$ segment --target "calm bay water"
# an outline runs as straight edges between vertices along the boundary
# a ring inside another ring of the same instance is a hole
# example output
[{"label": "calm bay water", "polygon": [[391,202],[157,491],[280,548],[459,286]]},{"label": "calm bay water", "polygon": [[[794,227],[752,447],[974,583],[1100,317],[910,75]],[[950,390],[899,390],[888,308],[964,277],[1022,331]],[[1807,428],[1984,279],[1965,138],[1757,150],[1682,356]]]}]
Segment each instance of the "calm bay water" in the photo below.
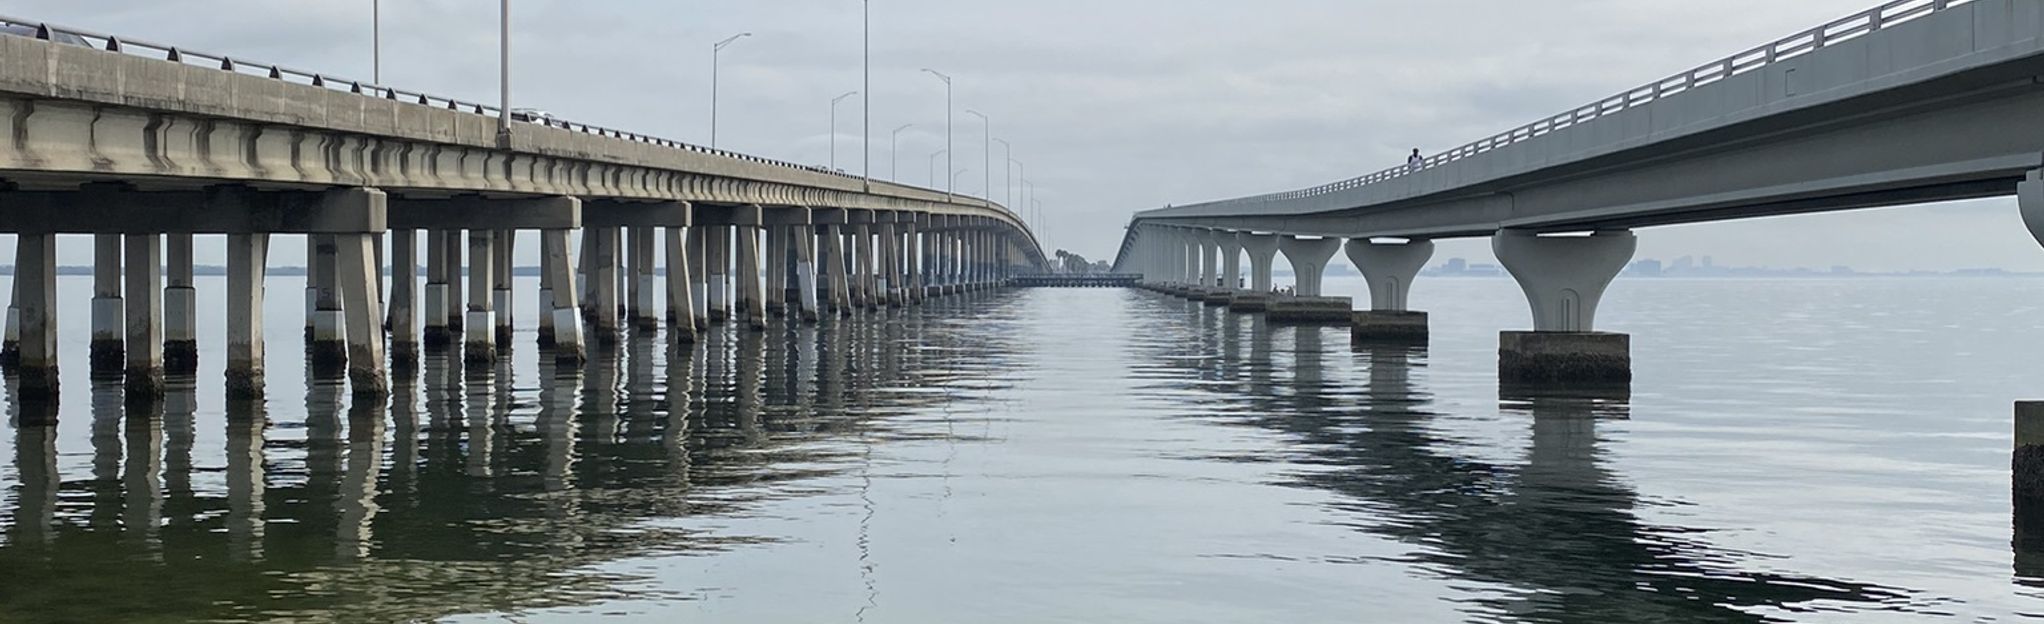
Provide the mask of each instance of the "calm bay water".
[{"label": "calm bay water", "polygon": [[[354,405],[339,385],[304,379],[298,282],[270,282],[268,402],[231,410],[220,398],[222,281],[201,278],[202,371],[176,385],[160,412],[126,415],[117,388],[85,378],[88,279],[63,278],[59,289],[80,313],[64,319],[64,394],[56,427],[0,429],[0,621],[577,621],[619,616],[667,621],[864,622],[1226,622],[2005,621],[2044,616],[2044,570],[2016,566],[2008,494],[2010,402],[2044,396],[2044,279],[1626,280],[1607,297],[1599,325],[1633,334],[1637,379],[1629,395],[1569,396],[1497,387],[1496,331],[1528,325],[1523,299],[1507,279],[1422,279],[1412,301],[1432,313],[1434,340],[1427,350],[1351,348],[1344,329],[1284,328],[1136,290],[1043,290],[982,295],[818,326],[715,333],[693,347],[638,336],[577,370],[542,364],[525,327],[504,366],[472,371],[436,358],[387,405]],[[1330,278],[1330,291],[1362,296],[1360,278]]]}]

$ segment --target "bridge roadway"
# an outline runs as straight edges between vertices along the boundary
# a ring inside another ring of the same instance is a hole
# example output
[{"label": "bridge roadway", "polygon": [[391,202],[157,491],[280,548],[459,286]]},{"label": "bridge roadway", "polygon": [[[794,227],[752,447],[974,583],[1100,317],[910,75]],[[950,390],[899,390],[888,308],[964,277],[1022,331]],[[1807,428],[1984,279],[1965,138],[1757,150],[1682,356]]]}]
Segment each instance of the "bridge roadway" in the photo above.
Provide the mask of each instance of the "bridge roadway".
[{"label": "bridge roadway", "polygon": [[[1048,267],[1034,235],[1014,213],[990,202],[578,123],[503,123],[494,107],[65,27],[41,25],[37,37],[0,35],[0,231],[18,234],[15,287],[8,311],[4,363],[18,373],[23,400],[52,399],[57,385],[55,267],[56,234],[95,234],[92,366],[95,372],[125,372],[130,399],[161,397],[165,365],[188,371],[196,366],[192,234],[227,234],[228,281],[227,392],[232,399],[261,397],[263,283],[271,234],[303,234],[308,240],[307,334],[315,369],[346,370],[355,394],[387,394],[386,368],[415,369],[421,345],[459,345],[468,360],[489,362],[509,335],[515,303],[510,278],[516,230],[540,231],[542,280],[536,299],[541,342],[560,360],[582,360],[585,341],[612,342],[626,326],[667,327],[682,341],[713,322],[739,321],[761,329],[776,312],[814,321],[821,314],[915,304],[929,297],[997,287],[1008,273]],[[425,285],[416,283],[424,233]]]},{"label": "bridge roadway", "polygon": [[[1636,244],[1632,228],[2019,194],[2029,226],[2044,239],[2044,8],[2032,0],[1899,0],[1425,159],[1420,163],[1307,189],[1138,212],[1127,230],[1114,271],[1142,273],[1151,286],[1245,310],[1266,310],[1274,320],[1351,323],[1358,339],[1425,340],[1427,318],[1406,305],[1411,282],[1433,253],[1433,239],[1484,236],[1530,300],[1535,331],[1501,333],[1500,376],[1506,382],[1630,382],[1629,338],[1593,331],[1595,309],[1607,284],[1631,260]],[[1347,254],[1370,282],[1371,310],[1351,314],[1349,300],[1320,297],[1320,275],[1345,238]],[[1299,275],[1295,296],[1272,296],[1271,263],[1281,250]],[[1248,288],[1243,290],[1239,260],[1245,250],[1251,262]]]}]

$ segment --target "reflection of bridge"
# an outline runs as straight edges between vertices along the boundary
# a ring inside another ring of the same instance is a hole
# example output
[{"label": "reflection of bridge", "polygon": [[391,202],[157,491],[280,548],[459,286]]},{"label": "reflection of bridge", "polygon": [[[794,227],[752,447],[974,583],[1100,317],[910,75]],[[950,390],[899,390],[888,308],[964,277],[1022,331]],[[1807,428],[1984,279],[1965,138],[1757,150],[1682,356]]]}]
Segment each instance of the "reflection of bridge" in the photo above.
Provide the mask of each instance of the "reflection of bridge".
[{"label": "reflection of bridge", "polygon": [[[1334,554],[1327,560],[1365,566],[1377,561],[1447,577],[1475,597],[1456,601],[1471,620],[1541,622],[1775,622],[1812,609],[1905,610],[1919,597],[1904,590],[1848,580],[1785,573],[1761,555],[1715,547],[1696,529],[1659,525],[1641,518],[1642,497],[1608,466],[1598,423],[1630,416],[1626,393],[1561,396],[1512,390],[1500,402],[1506,412],[1527,417],[1529,445],[1515,460],[1501,461],[1462,451],[1468,440],[1440,427],[1424,376],[1427,348],[1407,345],[1361,345],[1338,352],[1325,351],[1326,328],[1276,325],[1265,319],[1188,306],[1167,317],[1190,326],[1199,339],[1152,343],[1158,351],[1141,355],[1175,370],[1151,376],[1152,382],[1204,397],[1196,403],[1230,406],[1210,412],[1219,423],[1267,429],[1286,437],[1281,446],[1298,469],[1283,485],[1331,492],[1324,523],[1396,540],[1407,550],[1377,559],[1350,559]],[[1324,373],[1339,358],[1368,370],[1366,379]],[[1269,462],[1273,457],[1261,453],[1244,461]]]},{"label": "reflection of bridge", "polygon": [[[227,234],[229,395],[248,398],[262,393],[262,285],[271,233],[305,234],[309,241],[308,332],[317,364],[347,367],[359,394],[386,393],[384,299],[394,366],[415,368],[418,346],[462,341],[467,358],[488,362],[508,333],[514,306],[509,277],[516,231],[538,230],[543,278],[536,299],[543,340],[565,361],[581,359],[583,338],[611,342],[626,324],[654,329],[665,322],[681,340],[714,322],[741,318],[757,329],[778,309],[812,319],[821,312],[918,303],[928,296],[994,286],[1012,267],[1045,267],[1044,255],[1020,218],[989,202],[580,124],[512,122],[494,108],[168,46],[44,25],[39,38],[0,35],[0,119],[7,131],[0,149],[0,230],[20,234],[8,330],[24,398],[48,397],[56,382],[55,234],[95,234],[94,369],[128,372],[128,386],[139,399],[161,394],[165,361],[188,371],[194,356],[192,234]],[[416,282],[419,231],[426,231],[424,296]],[[380,280],[387,232],[394,272],[387,294]],[[463,288],[462,232],[467,231],[467,287]],[[161,283],[167,247],[169,284]]]},{"label": "reflection of bridge", "polygon": [[[938,408],[967,409],[971,400],[945,389],[998,382],[1009,356],[973,325],[945,322],[1001,304],[983,296],[951,297],[887,319],[827,319],[816,325],[777,321],[765,332],[713,327],[692,346],[647,333],[626,333],[617,348],[592,349],[588,363],[568,367],[541,358],[538,386],[514,388],[506,365],[465,365],[457,353],[428,353],[419,375],[395,377],[391,403],[348,401],[339,380],[313,382],[305,399],[303,441],[269,424],[276,402],[228,402],[225,416],[206,408],[190,375],[172,375],[165,401],[145,409],[125,406],[119,381],[94,386],[90,418],[90,473],[65,473],[55,426],[15,426],[12,462],[21,479],[0,522],[0,569],[10,585],[0,596],[0,621],[253,620],[422,621],[459,614],[568,606],[629,596],[640,587],[596,568],[631,557],[722,552],[779,538],[731,529],[675,528],[672,519],[730,517],[779,498],[820,495],[814,480],[854,469],[857,464],[818,439],[898,426],[878,417]],[[49,406],[22,403],[13,416],[26,424],[48,419],[21,410]],[[109,555],[132,563],[106,566]]]},{"label": "reflection of bridge", "polygon": [[[1872,10],[1433,156],[1417,167],[1401,167],[1314,188],[1153,210],[1136,214],[1117,258],[1116,271],[1141,271],[1148,281],[1199,298],[1240,296],[1248,308],[1264,307],[1254,293],[1269,293],[1273,258],[1281,249],[1299,275],[1297,297],[1278,297],[1266,304],[1274,314],[1293,307],[1346,309],[1349,302],[1320,298],[1320,274],[1342,246],[1370,283],[1372,310],[1352,318],[1359,336],[1415,323],[1405,300],[1412,281],[1433,250],[1432,239],[1486,236],[1531,303],[1534,332],[1504,332],[1500,344],[1500,376],[1509,380],[1630,380],[1629,342],[1624,335],[1594,333],[1595,311],[1606,286],[1632,255],[1636,243],[1631,228],[2019,194],[2031,229],[2044,238],[2044,7],[2032,0],[1897,0]],[[1251,287],[1245,294],[1233,291],[1245,250],[1250,260]]]}]

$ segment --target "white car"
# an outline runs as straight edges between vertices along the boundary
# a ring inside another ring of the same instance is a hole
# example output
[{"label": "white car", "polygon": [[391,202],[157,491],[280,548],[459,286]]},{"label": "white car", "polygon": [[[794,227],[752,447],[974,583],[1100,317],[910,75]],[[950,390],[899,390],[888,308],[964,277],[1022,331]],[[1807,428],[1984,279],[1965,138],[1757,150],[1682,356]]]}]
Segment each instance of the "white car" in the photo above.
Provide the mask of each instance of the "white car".
[{"label": "white car", "polygon": [[548,124],[556,119],[552,114],[544,110],[535,108],[513,108],[511,114],[512,120],[543,124]]}]

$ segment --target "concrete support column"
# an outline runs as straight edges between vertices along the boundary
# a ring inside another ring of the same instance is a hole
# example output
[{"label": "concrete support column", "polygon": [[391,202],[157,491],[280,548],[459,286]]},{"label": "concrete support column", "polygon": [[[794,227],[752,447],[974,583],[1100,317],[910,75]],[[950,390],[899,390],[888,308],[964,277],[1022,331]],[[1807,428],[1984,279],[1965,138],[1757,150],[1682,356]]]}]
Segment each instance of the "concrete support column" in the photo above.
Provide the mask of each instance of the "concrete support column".
[{"label": "concrete support column", "polygon": [[1492,237],[1493,252],[1522,288],[1532,308],[1534,332],[1502,332],[1500,340],[1500,380],[1507,383],[1630,382],[1629,336],[1594,332],[1594,312],[1606,288],[1632,258],[1638,242],[1630,231],[1601,231],[1589,236],[1538,236],[1529,231],[1503,230]]},{"label": "concrete support column", "polygon": [[1242,289],[1240,258],[1242,254],[1241,234],[1234,232],[1216,232],[1215,239],[1222,255],[1218,288],[1225,293],[1232,293]]},{"label": "concrete support column", "polygon": [[739,226],[735,228],[737,236],[735,241],[738,253],[738,265],[736,277],[740,282],[740,297],[746,322],[755,330],[764,330],[767,326],[767,314],[764,276],[761,270],[761,228],[757,226]]},{"label": "concrete support column", "polygon": [[[386,377],[384,352],[385,338],[381,310],[376,304],[380,272],[376,264],[374,248],[378,233],[350,233],[326,236],[329,244],[336,248],[337,271],[336,276],[345,313],[347,344],[348,378],[355,397],[380,399],[389,395],[389,385]],[[489,323],[477,325],[476,335],[489,336]],[[487,254],[479,254],[480,261],[475,264],[488,267]],[[486,279],[478,282],[488,284]]]},{"label": "concrete support column", "polygon": [[830,309],[840,315],[849,316],[853,308],[852,292],[845,253],[845,245],[844,226],[833,224],[825,226],[822,236],[824,251],[824,266],[830,286]]},{"label": "concrete support column", "polygon": [[1251,263],[1251,290],[1267,294],[1274,288],[1273,271],[1275,257],[1279,248],[1279,236],[1272,234],[1241,234],[1241,239]]},{"label": "concrete support column", "polygon": [[227,357],[225,373],[226,396],[231,400],[259,400],[264,394],[264,346],[263,335],[264,283],[266,272],[269,235],[264,233],[238,233],[227,236]]},{"label": "concrete support column", "polygon": [[586,306],[585,338],[598,344],[615,344],[618,339],[619,325],[619,294],[617,288],[619,268],[619,232],[617,228],[593,228],[593,246],[583,251],[587,257],[588,274],[587,279],[591,300]]},{"label": "concrete support column", "polygon": [[654,331],[660,327],[660,316],[657,297],[659,281],[656,269],[656,228],[649,226],[634,226],[629,229],[631,236],[631,272],[633,288],[631,309],[633,326],[641,330]]},{"label": "concrete support column", "polygon": [[765,226],[765,308],[770,313],[781,313],[788,309],[787,303],[795,299],[796,295],[790,287],[789,273],[792,269],[789,261],[790,251],[789,233],[791,228],[783,225]]},{"label": "concrete support column", "polygon": [[1328,262],[1341,247],[1342,241],[1337,238],[1303,239],[1296,236],[1285,236],[1278,241],[1280,249],[1291,264],[1295,273],[1295,295],[1301,297],[1320,297],[1322,280]]},{"label": "concrete support column", "polygon": [[304,323],[303,340],[309,347],[317,340],[319,288],[323,280],[321,276],[321,264],[318,257],[318,234],[306,234],[303,239],[306,256],[304,265],[305,273],[304,302]]},{"label": "concrete support column", "polygon": [[56,236],[52,234],[25,233],[18,236],[15,279],[20,284],[14,305],[19,319],[18,394],[25,401],[44,401],[56,399],[58,390],[56,265]]},{"label": "concrete support column", "polygon": [[339,268],[338,248],[335,236],[322,234],[307,237],[313,253],[310,273],[314,278],[313,332],[309,355],[314,373],[320,375],[343,372],[347,357],[347,329],[344,305],[339,288],[337,272]]},{"label": "concrete support column", "polygon": [[118,373],[124,365],[123,326],[125,315],[121,293],[122,255],[121,234],[96,234],[94,238],[94,294],[91,306],[91,335],[89,363],[91,372],[95,375]]},{"label": "concrete support column", "polygon": [[492,239],[492,268],[491,272],[492,294],[491,310],[493,314],[495,341],[499,349],[509,348],[514,333],[515,301],[513,286],[513,273],[516,230],[495,230]]},{"label": "concrete support column", "polygon": [[691,343],[696,342],[695,299],[692,289],[695,274],[689,261],[690,249],[685,228],[669,226],[664,228],[664,243],[663,247],[666,263],[666,316],[667,326],[678,342]]},{"label": "concrete support column", "polygon": [[[539,247],[539,263],[540,283],[535,296],[536,304],[534,308],[536,315],[536,345],[545,348],[552,347],[555,343],[553,313],[556,307],[553,286],[554,282],[548,276],[553,274],[556,269],[549,264],[555,259],[546,252],[545,236],[542,232]],[[573,278],[573,271],[569,271],[571,285]]]},{"label": "concrete support column", "polygon": [[798,306],[797,314],[802,321],[808,323],[815,323],[819,321],[820,316],[816,266],[813,244],[814,238],[811,225],[800,225],[788,228],[794,265],[794,281],[793,288],[795,299],[794,304]]},{"label": "concrete support column", "polygon": [[464,349],[464,361],[472,363],[490,363],[496,361],[495,332],[495,317],[491,290],[494,283],[494,233],[489,230],[469,230],[469,261],[470,299],[465,320]]},{"label": "concrete support column", "polygon": [[855,297],[860,305],[869,309],[881,307],[884,303],[884,283],[877,275],[878,265],[876,255],[877,251],[873,236],[874,228],[871,224],[858,224],[854,230],[857,259],[856,278],[859,290]]},{"label": "concrete support column", "polygon": [[452,345],[456,341],[455,336],[463,333],[467,329],[465,325],[465,314],[467,307],[464,301],[468,290],[463,288],[465,263],[478,262],[482,259],[470,258],[464,259],[463,251],[466,246],[463,230],[456,229],[440,232],[445,239],[444,250],[447,255],[446,293],[445,322],[450,334],[448,344]]},{"label": "concrete support column", "polygon": [[566,229],[541,230],[541,241],[545,272],[542,277],[542,287],[554,293],[548,302],[552,308],[541,312],[550,317],[553,330],[552,353],[557,362],[577,364],[584,360],[584,336],[581,319],[583,310],[579,304],[579,295],[570,267],[575,265],[569,249],[570,232]]},{"label": "concrete support column", "polygon": [[1412,282],[1433,255],[1435,245],[1429,240],[1414,240],[1401,244],[1390,243],[1378,244],[1366,239],[1354,239],[1346,244],[1347,255],[1369,283],[1371,310],[1354,313],[1351,331],[1352,341],[1360,343],[1377,342],[1425,342],[1428,338],[1428,318],[1425,312],[1417,312],[1409,310],[1408,297]]},{"label": "concrete support column", "polygon": [[388,306],[386,325],[390,334],[390,362],[393,369],[410,371],[417,367],[420,344],[418,299],[418,238],[416,230],[404,229],[390,231],[391,282],[387,292]]},{"label": "concrete support column", "polygon": [[1218,248],[1218,242],[1215,237],[1216,233],[1210,230],[1200,230],[1194,234],[1195,241],[1194,245],[1198,266],[1198,283],[1200,291],[1206,291],[1218,288],[1219,271],[1215,261]]},{"label": "concrete support column", "polygon": [[[903,285],[900,278],[899,258],[896,247],[898,243],[896,223],[889,221],[875,225],[875,234],[876,276],[881,303],[890,307],[899,307],[904,303],[901,296]],[[893,219],[892,215],[883,218]]]},{"label": "concrete support column", "polygon": [[427,274],[422,300],[423,342],[429,346],[444,346],[452,343],[452,332],[449,326],[449,290],[448,277],[455,269],[452,265],[445,232],[430,230],[425,233]]},{"label": "concrete support column", "polygon": [[165,234],[166,266],[167,279],[163,295],[164,307],[164,365],[167,372],[181,374],[195,373],[198,364],[196,322],[196,302],[193,237],[190,233]]},{"label": "concrete support column", "polygon": [[904,279],[908,302],[913,303],[920,303],[926,300],[926,282],[925,273],[921,268],[924,248],[921,244],[921,231],[927,222],[928,215],[910,215],[914,218],[903,222],[903,243],[902,248]]},{"label": "concrete support column", "polygon": [[731,228],[724,226],[711,226],[703,229],[706,239],[706,270],[708,281],[708,317],[712,323],[721,323],[729,318],[731,309],[729,287]]},{"label": "concrete support column", "polygon": [[697,332],[708,329],[709,320],[707,258],[707,235],[705,226],[690,226],[687,233],[687,267],[690,284],[689,291],[692,321]]},{"label": "concrete support column", "polygon": [[0,369],[10,373],[14,371],[20,360],[20,317],[18,304],[21,297],[22,283],[18,278],[11,281],[11,291],[5,319],[4,339],[0,339]]},{"label": "concrete support column", "polygon": [[127,277],[126,282],[126,396],[130,403],[153,403],[161,400],[164,393],[162,294],[162,239],[157,234],[125,235]]}]

